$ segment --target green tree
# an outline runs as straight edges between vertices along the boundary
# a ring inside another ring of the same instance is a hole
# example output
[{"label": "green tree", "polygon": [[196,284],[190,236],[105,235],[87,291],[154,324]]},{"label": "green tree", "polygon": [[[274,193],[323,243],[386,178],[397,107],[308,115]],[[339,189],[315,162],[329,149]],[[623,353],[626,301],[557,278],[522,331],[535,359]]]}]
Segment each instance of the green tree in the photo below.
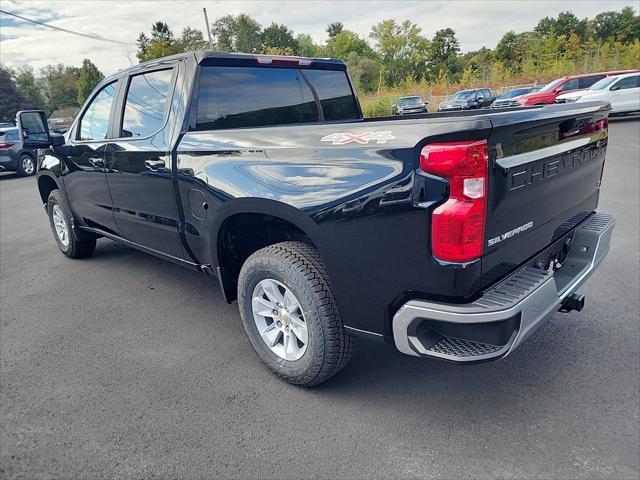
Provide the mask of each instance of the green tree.
[{"label": "green tree", "polygon": [[379,63],[371,58],[359,56],[356,52],[351,52],[346,59],[346,63],[351,77],[357,89],[366,92],[373,92],[378,88],[379,84],[381,68]]},{"label": "green tree", "polygon": [[410,75],[413,79],[418,80],[424,76],[426,69],[426,57],[429,44],[428,40],[422,36],[420,27],[407,20],[398,25],[393,19],[383,21],[372,27],[370,37],[376,41],[376,48],[385,71],[386,83],[391,86],[397,85]]},{"label": "green tree", "polygon": [[567,12],[562,12],[555,18],[546,17],[540,20],[534,30],[535,33],[546,39],[547,38],[552,35],[559,36],[563,35],[567,37],[572,33],[574,33],[583,40],[587,38],[588,34],[588,28],[589,24],[587,19],[579,20],[573,13],[566,11]]},{"label": "green tree", "polygon": [[56,65],[47,65],[40,70],[44,83],[46,102],[46,111],[50,113],[58,109],[69,107],[78,107],[77,83],[80,75],[80,69],[75,67],[67,66],[60,64]]},{"label": "green tree", "polygon": [[621,14],[615,11],[604,11],[595,16],[592,22],[593,36],[597,41],[602,43],[609,39],[618,37],[618,35],[622,33],[623,28]]},{"label": "green tree", "polygon": [[137,40],[138,49],[137,56],[140,61],[146,61],[183,52],[208,49],[208,41],[205,40],[201,31],[190,27],[184,28],[180,37],[176,38],[166,23],[162,22],[157,22],[152,25],[150,37],[144,33],[140,33]]},{"label": "green tree", "polygon": [[38,84],[35,77],[31,66],[23,66],[18,68],[17,72],[15,74],[15,82],[18,89],[24,97],[39,108],[44,110],[46,103],[41,88]]},{"label": "green tree", "polygon": [[555,34],[559,36],[562,35],[568,38],[573,32],[581,39],[586,39],[588,31],[588,20],[586,19],[579,20],[572,12],[561,12],[556,19],[555,30]]},{"label": "green tree", "polygon": [[452,28],[446,28],[437,31],[434,35],[429,48],[429,57],[428,68],[430,79],[437,79],[440,75],[440,71],[444,70],[448,79],[454,82],[458,80],[462,72],[462,65],[458,59],[459,47],[459,43]]},{"label": "green tree", "polygon": [[366,41],[353,32],[347,30],[343,30],[329,39],[326,45],[326,52],[329,57],[346,60],[350,53],[354,53],[361,57],[367,56],[371,57],[375,56],[373,50]]},{"label": "green tree", "polygon": [[150,39],[143,33],[140,34],[137,40],[138,49],[137,56],[140,61],[146,61],[174,54],[180,52],[180,48],[175,38],[173,33],[165,22],[157,21],[152,26]]},{"label": "green tree", "polygon": [[330,39],[333,38],[341,32],[343,31],[344,27],[342,23],[340,22],[336,22],[329,24],[326,29],[326,31]]},{"label": "green tree", "polygon": [[323,49],[319,46],[314,43],[312,37],[307,34],[298,34],[296,37],[296,41],[298,46],[298,50],[296,54],[306,57],[319,57],[323,55]]},{"label": "green tree", "polygon": [[7,122],[14,122],[17,111],[27,109],[36,108],[18,89],[12,77],[12,72],[0,65],[0,121]]},{"label": "green tree", "polygon": [[620,13],[621,23],[621,30],[618,38],[621,42],[630,43],[640,40],[640,15],[636,15],[632,7],[627,6],[623,8]]},{"label": "green tree", "polygon": [[299,46],[294,36],[293,31],[283,24],[272,23],[269,27],[265,28],[262,33],[262,51],[266,53],[270,52],[273,53],[287,53],[292,54],[299,50]]},{"label": "green tree", "polygon": [[257,53],[261,50],[262,46],[261,28],[260,24],[248,15],[242,14],[236,16],[230,15],[223,16],[215,21],[212,25],[212,37],[215,39],[216,49],[220,51],[252,53]]},{"label": "green tree", "polygon": [[545,38],[550,35],[555,31],[556,25],[556,19],[549,17],[545,17],[540,20],[534,29],[535,34],[543,38]]},{"label": "green tree", "polygon": [[92,62],[88,59],[84,59],[83,63],[77,83],[77,101],[79,105],[82,105],[89,96],[95,87],[103,80],[104,76]]},{"label": "green tree", "polygon": [[209,49],[209,45],[208,41],[204,38],[202,31],[189,27],[185,27],[182,32],[181,36],[177,43],[181,52],[207,50]]}]

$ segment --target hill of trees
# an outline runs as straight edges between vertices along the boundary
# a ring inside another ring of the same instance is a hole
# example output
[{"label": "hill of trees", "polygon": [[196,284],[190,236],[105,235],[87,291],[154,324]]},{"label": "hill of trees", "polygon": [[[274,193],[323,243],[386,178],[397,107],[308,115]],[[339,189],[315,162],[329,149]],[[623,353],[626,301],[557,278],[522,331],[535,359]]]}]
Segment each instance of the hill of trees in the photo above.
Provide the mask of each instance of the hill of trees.
[{"label": "hill of trees", "polygon": [[[221,51],[341,58],[346,62],[362,101],[366,115],[389,113],[391,96],[406,93],[428,93],[432,95],[444,95],[459,87],[492,86],[526,83],[543,83],[561,75],[613,69],[640,67],[640,16],[629,6],[619,11],[605,11],[590,19],[580,19],[570,12],[562,12],[556,17],[544,17],[532,31],[518,33],[511,31],[505,34],[493,49],[486,48],[462,54],[455,32],[452,28],[439,29],[430,39],[423,35],[420,27],[410,21],[385,20],[373,26],[365,39],[338,22],[327,25],[328,40],[323,44],[316,44],[308,34],[296,33],[286,25],[274,23],[264,27],[247,14],[227,15],[215,20],[211,26],[214,49]],[[8,98],[3,98],[2,118],[15,116],[15,108],[7,108],[4,104],[38,106],[50,113],[55,109],[80,105],[103,76],[90,60],[86,59],[81,67],[50,65],[41,69],[37,78],[29,65],[12,71],[3,68],[0,75],[12,79],[15,88],[6,87]],[[137,58],[142,61],[191,50],[205,50],[210,47],[202,32],[189,26],[176,35],[164,21],[152,24],[150,32],[139,34]]]}]

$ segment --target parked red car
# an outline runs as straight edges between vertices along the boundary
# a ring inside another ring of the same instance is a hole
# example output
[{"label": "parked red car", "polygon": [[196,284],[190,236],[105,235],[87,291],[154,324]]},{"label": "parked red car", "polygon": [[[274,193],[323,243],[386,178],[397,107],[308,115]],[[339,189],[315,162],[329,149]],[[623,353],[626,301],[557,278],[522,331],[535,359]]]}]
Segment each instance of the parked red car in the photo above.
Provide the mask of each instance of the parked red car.
[{"label": "parked red car", "polygon": [[547,104],[553,104],[557,96],[562,93],[566,93],[570,91],[586,89],[603,78],[614,75],[634,72],[637,70],[625,70],[617,71],[603,72],[579,75],[564,76],[551,82],[538,91],[533,93],[523,95],[517,98],[519,106],[529,106]]}]

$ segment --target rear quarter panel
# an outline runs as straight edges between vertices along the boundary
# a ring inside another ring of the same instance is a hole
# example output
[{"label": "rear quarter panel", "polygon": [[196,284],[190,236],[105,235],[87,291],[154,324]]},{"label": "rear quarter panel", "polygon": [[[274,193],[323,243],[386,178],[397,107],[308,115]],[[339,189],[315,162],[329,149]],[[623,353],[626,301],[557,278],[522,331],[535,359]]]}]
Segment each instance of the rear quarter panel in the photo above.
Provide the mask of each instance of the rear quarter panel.
[{"label": "rear quarter panel", "polygon": [[[295,224],[309,235],[326,263],[345,323],[354,328],[381,333],[390,333],[387,320],[390,306],[399,299],[414,292],[429,292],[434,296],[469,296],[480,274],[479,264],[466,270],[443,268],[432,261],[429,251],[429,202],[426,193],[420,206],[415,203],[417,189],[424,189],[428,179],[417,170],[420,150],[426,142],[487,138],[490,124],[486,119],[438,116],[431,119],[357,122],[194,132],[188,132],[180,141],[177,152],[178,189],[183,205],[187,205],[186,218],[186,235],[189,246],[202,263],[216,264],[217,227],[229,216],[239,212],[260,212],[281,216]],[[210,206],[205,219],[194,216],[200,194]],[[437,196],[441,201],[445,187],[436,181]]]}]

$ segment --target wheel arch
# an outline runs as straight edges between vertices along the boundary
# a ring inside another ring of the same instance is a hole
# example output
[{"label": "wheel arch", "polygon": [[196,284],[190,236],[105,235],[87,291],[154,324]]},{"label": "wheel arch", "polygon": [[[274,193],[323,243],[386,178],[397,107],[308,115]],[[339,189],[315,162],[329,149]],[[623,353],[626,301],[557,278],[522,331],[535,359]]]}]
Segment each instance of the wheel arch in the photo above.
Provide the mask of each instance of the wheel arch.
[{"label": "wheel arch", "polygon": [[214,225],[212,234],[214,239],[211,264],[217,266],[217,273],[226,301],[231,302],[236,299],[238,278],[241,266],[252,253],[270,245],[291,240],[307,243],[320,251],[318,243],[319,236],[319,225],[307,214],[301,210],[281,202],[263,199],[237,199],[221,211]]},{"label": "wheel arch", "polygon": [[50,173],[39,172],[37,182],[38,186],[38,190],[43,204],[46,208],[47,201],[50,194],[53,190],[57,189],[61,190],[61,189],[54,175]]}]

